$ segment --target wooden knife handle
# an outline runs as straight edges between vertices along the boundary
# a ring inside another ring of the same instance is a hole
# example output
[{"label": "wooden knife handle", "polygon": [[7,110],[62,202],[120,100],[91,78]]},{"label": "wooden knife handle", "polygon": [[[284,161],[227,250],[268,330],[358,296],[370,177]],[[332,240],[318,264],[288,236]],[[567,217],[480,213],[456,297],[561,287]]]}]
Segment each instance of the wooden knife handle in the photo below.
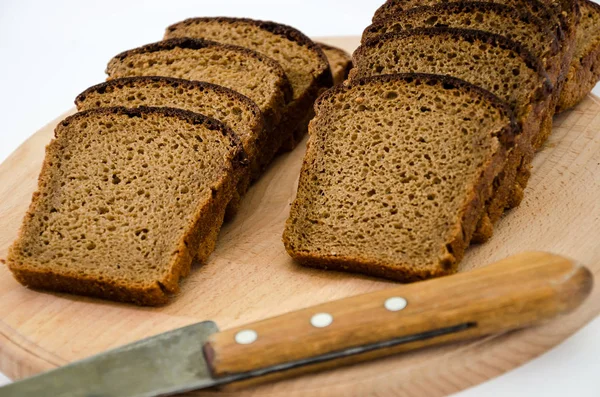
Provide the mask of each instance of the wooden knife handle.
[{"label": "wooden knife handle", "polygon": [[[373,346],[372,351],[296,368],[295,373],[304,372],[366,360],[427,346],[501,332],[534,324],[574,310],[589,294],[593,285],[593,276],[586,268],[566,258],[544,252],[531,252],[513,256],[492,265],[447,277],[405,285],[323,304],[214,334],[209,339],[205,347],[205,354],[215,377],[223,377],[310,358],[361,346]],[[410,335],[426,333],[427,338],[410,341]],[[446,328],[455,332],[435,333]],[[381,342],[387,342],[387,347],[377,348]],[[394,345],[393,341],[402,341],[406,337],[405,342]]]}]

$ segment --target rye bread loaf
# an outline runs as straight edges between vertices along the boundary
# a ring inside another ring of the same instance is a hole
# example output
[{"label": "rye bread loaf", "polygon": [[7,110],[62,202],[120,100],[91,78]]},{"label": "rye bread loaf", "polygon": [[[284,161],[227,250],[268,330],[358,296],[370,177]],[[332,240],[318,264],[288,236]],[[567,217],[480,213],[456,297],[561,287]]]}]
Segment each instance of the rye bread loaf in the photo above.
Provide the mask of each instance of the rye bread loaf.
[{"label": "rye bread loaf", "polygon": [[221,86],[204,82],[186,80],[155,76],[140,76],[115,79],[89,88],[76,98],[75,103],[79,111],[103,107],[123,106],[130,108],[136,108],[141,106],[178,108],[202,114],[220,121],[233,130],[240,139],[248,158],[248,166],[240,176],[237,191],[228,206],[226,218],[232,218],[237,212],[242,197],[248,189],[251,180],[256,179],[275,154],[268,151],[268,134],[260,108],[253,101],[237,92]]},{"label": "rye bread loaf", "polygon": [[7,261],[8,267],[19,282],[32,288],[79,294],[144,305],[158,305],[166,302],[171,294],[177,292],[180,278],[188,274],[193,257],[205,260],[213,249],[226,207],[235,190],[239,168],[244,166],[245,155],[238,137],[220,122],[195,113],[173,108],[137,108],[110,107],[79,112],[59,123],[55,131],[55,139],[48,145],[36,192],[25,218],[17,239],[10,248]]},{"label": "rye bread loaf", "polygon": [[307,151],[300,176],[297,195],[292,205],[283,238],[288,253],[303,265],[354,272],[404,281],[447,275],[455,271],[492,189],[493,180],[502,169],[517,128],[509,106],[489,92],[460,80],[445,76],[405,74],[356,79],[335,87],[321,96],[315,106],[317,115],[310,123]]},{"label": "rye bread loaf", "polygon": [[480,31],[445,28],[425,28],[396,33],[387,33],[365,43],[355,51],[353,61],[355,67],[350,74],[351,79],[375,75],[408,72],[421,72],[454,76],[484,88],[506,101],[513,109],[521,128],[504,170],[495,183],[496,191],[488,203],[486,211],[478,226],[477,235],[484,239],[491,237],[493,223],[498,220],[507,206],[513,206],[519,203],[529,176],[530,165],[534,152],[534,146],[544,120],[553,116],[550,110],[550,95],[552,86],[539,60],[521,46],[504,37]]},{"label": "rye bread loaf", "polygon": [[[550,80],[554,87],[558,86],[566,67],[564,60],[564,54],[561,48],[562,43],[547,26],[547,21],[542,20],[526,11],[519,11],[505,4],[470,1],[458,2],[443,3],[431,6],[416,7],[390,14],[386,19],[380,19],[366,29],[363,34],[363,42],[389,32],[400,32],[416,28],[441,27],[458,28],[480,30],[504,36],[522,45],[541,61]],[[545,142],[552,131],[552,117],[546,117],[534,145],[537,150]],[[558,93],[553,92],[553,103],[550,107],[555,107],[559,97]]]},{"label": "rye bread loaf", "polygon": [[284,71],[278,63],[267,56],[245,48],[198,39],[186,38],[176,38],[147,45],[124,52],[116,56],[109,62],[106,71],[110,79],[138,76],[161,76],[208,82],[226,87],[245,95],[257,104],[262,111],[269,134],[266,157],[272,156],[279,148],[282,138],[276,129],[280,122],[288,102],[292,96],[291,86]]},{"label": "rye bread loaf", "polygon": [[188,19],[172,25],[166,29],[165,38],[182,37],[196,37],[246,47],[266,55],[277,61],[284,69],[292,86],[293,92],[293,101],[288,104],[282,124],[281,133],[286,135],[284,142],[284,149],[288,150],[293,149],[302,138],[305,133],[308,122],[312,116],[312,107],[315,100],[322,91],[332,85],[332,77],[327,59],[318,45],[298,30],[289,26],[272,22],[241,18],[210,17]]},{"label": "rye bread loaf", "polygon": [[582,0],[580,4],[581,8],[581,19],[576,30],[576,37],[575,52],[567,74],[566,81],[557,106],[557,112],[563,111],[572,107],[578,103],[589,93],[600,79],[600,5],[589,0]]},{"label": "rye bread loaf", "polygon": [[317,43],[323,51],[330,65],[334,85],[341,84],[347,77],[349,72],[352,67],[352,56],[342,49],[337,47],[322,43]]}]

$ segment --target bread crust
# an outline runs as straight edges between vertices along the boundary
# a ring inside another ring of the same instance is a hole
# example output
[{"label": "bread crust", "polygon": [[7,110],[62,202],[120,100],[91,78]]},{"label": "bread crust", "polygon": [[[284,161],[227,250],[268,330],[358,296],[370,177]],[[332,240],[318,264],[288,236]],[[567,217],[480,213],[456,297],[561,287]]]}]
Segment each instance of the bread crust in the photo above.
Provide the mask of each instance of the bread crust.
[{"label": "bread crust", "polygon": [[[557,113],[564,111],[573,107],[589,94],[600,78],[600,36],[594,38],[591,42],[585,43],[585,50],[582,56],[573,58],[568,68],[568,72],[564,86],[557,104]],[[584,0],[581,6],[582,11],[588,9],[592,12],[600,15],[600,5],[588,0]]]},{"label": "bread crust", "polygon": [[[216,237],[212,232],[219,216],[222,218],[227,204],[235,190],[240,169],[246,168],[247,159],[240,141],[234,132],[218,121],[199,114],[179,109],[144,107],[136,108],[110,107],[84,111],[68,117],[57,125],[55,132],[55,138],[46,148],[47,155],[61,151],[60,139],[67,139],[62,132],[71,122],[93,115],[125,115],[129,117],[144,117],[148,115],[157,114],[163,117],[174,117],[192,124],[201,124],[212,131],[218,131],[230,140],[231,148],[231,170],[225,170],[213,188],[213,198],[207,203],[202,203],[194,212],[192,221],[182,235],[167,267],[168,271],[162,278],[144,286],[126,284],[122,282],[77,275],[68,272],[42,271],[27,265],[27,259],[20,255],[20,243],[42,197],[40,190],[45,179],[52,170],[49,162],[50,156],[46,155],[38,181],[38,190],[33,194],[32,201],[19,232],[17,239],[9,249],[7,264],[16,279],[22,284],[31,288],[71,293],[142,305],[156,306],[166,303],[171,295],[179,290],[179,280],[190,272],[192,258],[202,253],[207,254],[207,248],[213,249]],[[200,247],[201,241],[206,246]]]},{"label": "bread crust", "polygon": [[326,89],[333,85],[333,79],[327,58],[320,47],[308,37],[298,30],[290,26],[269,21],[256,20],[247,18],[219,17],[199,17],[190,18],[170,26],[166,29],[165,38],[170,37],[170,33],[197,23],[208,22],[214,22],[232,24],[249,24],[294,42],[312,51],[319,58],[319,67],[313,75],[313,82],[303,94],[290,102],[280,123],[279,134],[283,136],[281,151],[289,151],[296,147],[306,132],[308,122],[312,116],[312,105],[315,99]]},{"label": "bread crust", "polygon": [[[376,84],[389,81],[402,80],[409,82],[417,80],[427,84],[441,84],[452,88],[456,87],[470,94],[474,97],[483,98],[509,118],[510,123],[499,131],[496,136],[501,144],[496,153],[486,166],[476,186],[470,193],[469,197],[462,210],[460,229],[454,230],[454,236],[446,243],[445,252],[440,253],[438,266],[420,271],[410,270],[408,266],[391,265],[382,261],[364,257],[352,257],[341,255],[326,255],[294,249],[290,228],[293,223],[292,216],[287,221],[283,241],[290,256],[305,266],[359,273],[401,281],[414,281],[426,278],[442,276],[455,272],[467,246],[483,209],[487,197],[491,192],[490,186],[495,176],[502,168],[506,159],[507,151],[513,143],[517,128],[517,124],[508,105],[486,90],[453,77],[427,74],[404,73],[402,74],[382,75],[356,79],[334,87],[319,97],[315,104],[315,108],[318,120],[321,104],[341,92],[349,90],[358,85]],[[299,184],[310,183],[308,170],[312,158],[317,154],[313,142],[316,132],[311,132],[301,172]],[[293,206],[300,206],[298,198],[294,202]]]}]

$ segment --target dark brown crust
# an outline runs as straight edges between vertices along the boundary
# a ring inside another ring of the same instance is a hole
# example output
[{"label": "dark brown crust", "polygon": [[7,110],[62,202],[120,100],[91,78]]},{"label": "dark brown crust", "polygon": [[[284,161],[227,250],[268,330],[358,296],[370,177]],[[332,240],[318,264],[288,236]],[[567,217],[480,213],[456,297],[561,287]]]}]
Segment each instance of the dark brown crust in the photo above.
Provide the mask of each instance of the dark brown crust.
[{"label": "dark brown crust", "polygon": [[106,70],[106,74],[110,75],[109,70],[112,63],[116,61],[121,61],[132,55],[150,53],[171,50],[175,48],[189,49],[220,48],[227,51],[241,53],[247,56],[257,59],[266,64],[271,68],[277,71],[280,77],[285,83],[282,88],[286,102],[292,99],[292,90],[287,76],[279,63],[266,55],[262,54],[244,47],[220,43],[212,41],[201,39],[182,37],[184,38],[173,38],[149,44],[133,49],[125,51],[113,57],[109,63]]},{"label": "dark brown crust", "polygon": [[[589,94],[600,78],[600,37],[596,37],[596,39],[590,43],[585,44],[590,46],[583,55],[577,59],[573,58],[571,62],[565,84],[559,98],[556,111],[561,112],[575,106]],[[588,0],[584,0],[581,5],[582,14],[588,8],[590,12],[600,14],[600,5]]]},{"label": "dark brown crust", "polygon": [[520,12],[512,7],[503,4],[497,3],[470,1],[464,1],[460,2],[442,3],[432,6],[425,6],[413,8],[403,11],[396,11],[385,18],[378,20],[364,30],[362,43],[366,41],[365,38],[368,33],[375,33],[382,28],[394,21],[402,21],[403,17],[416,15],[427,12],[457,14],[471,12],[479,12],[483,13],[492,12],[505,17],[508,21],[519,20],[524,23],[538,26],[550,35],[554,35],[555,39],[552,40],[551,55],[557,54],[559,50],[559,42],[553,32],[549,30],[539,18],[527,12]]},{"label": "dark brown crust", "polygon": [[60,148],[61,130],[67,127],[71,122],[93,115],[125,115],[131,117],[142,117],[149,114],[158,114],[165,117],[175,117],[193,124],[201,124],[211,130],[217,130],[230,139],[233,150],[231,160],[232,172],[224,172],[213,187],[213,198],[197,208],[192,217],[193,221],[179,241],[170,261],[167,274],[161,279],[145,286],[131,285],[111,281],[51,272],[36,271],[23,266],[27,262],[21,260],[18,250],[18,244],[23,236],[29,218],[33,216],[37,203],[42,197],[40,190],[44,182],[43,178],[51,171],[48,155],[44,161],[38,181],[38,189],[33,195],[31,203],[18,237],[9,250],[8,265],[15,278],[22,284],[31,288],[78,294],[131,303],[154,306],[166,303],[170,295],[178,291],[180,279],[189,274],[193,258],[199,255],[201,259],[205,259],[208,253],[214,246],[216,238],[215,228],[220,228],[226,206],[235,191],[238,175],[235,169],[243,166],[243,148],[238,138],[233,132],[218,121],[199,114],[179,109],[142,107],[133,109],[121,107],[109,107],[89,110],[72,115],[57,125],[55,132],[56,139],[46,147],[47,155]]},{"label": "dark brown crust", "polygon": [[[435,268],[419,271],[396,265],[391,266],[387,263],[362,257],[351,257],[339,255],[331,256],[297,250],[293,247],[286,227],[283,238],[286,249],[290,256],[305,266],[359,273],[401,281],[413,281],[450,274],[456,271],[458,263],[462,258],[478,220],[484,209],[484,204],[491,191],[490,186],[494,178],[502,169],[507,153],[507,149],[512,143],[518,128],[511,110],[507,104],[486,90],[459,79],[440,75],[404,73],[406,74],[383,75],[357,79],[343,85],[339,85],[329,90],[320,97],[315,104],[315,109],[318,118],[322,103],[338,93],[349,90],[358,85],[377,84],[382,82],[404,80],[408,82],[420,81],[424,84],[439,84],[448,89],[453,89],[457,88],[473,96],[485,99],[490,105],[499,109],[505,116],[509,117],[510,123],[497,133],[497,137],[500,142],[504,143],[486,166],[463,209],[463,214],[461,218],[461,229],[446,246],[446,253],[438,258],[439,263]],[[308,183],[307,169],[310,161],[309,157],[314,151],[310,138],[307,153],[304,160],[299,184]],[[288,227],[292,221],[291,216],[287,222]]]}]

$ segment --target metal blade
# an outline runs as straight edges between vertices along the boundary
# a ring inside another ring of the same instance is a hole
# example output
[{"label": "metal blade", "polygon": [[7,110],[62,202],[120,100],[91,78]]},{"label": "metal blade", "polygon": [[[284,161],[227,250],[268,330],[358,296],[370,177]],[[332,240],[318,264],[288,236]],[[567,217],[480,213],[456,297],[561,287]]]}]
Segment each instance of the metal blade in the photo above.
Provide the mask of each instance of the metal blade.
[{"label": "metal blade", "polygon": [[205,361],[202,347],[209,335],[219,331],[213,321],[205,321],[142,340],[68,365],[0,388],[0,397],[20,397],[35,396],[72,397],[76,396],[97,397],[151,397],[183,392],[211,386],[215,384]]}]

